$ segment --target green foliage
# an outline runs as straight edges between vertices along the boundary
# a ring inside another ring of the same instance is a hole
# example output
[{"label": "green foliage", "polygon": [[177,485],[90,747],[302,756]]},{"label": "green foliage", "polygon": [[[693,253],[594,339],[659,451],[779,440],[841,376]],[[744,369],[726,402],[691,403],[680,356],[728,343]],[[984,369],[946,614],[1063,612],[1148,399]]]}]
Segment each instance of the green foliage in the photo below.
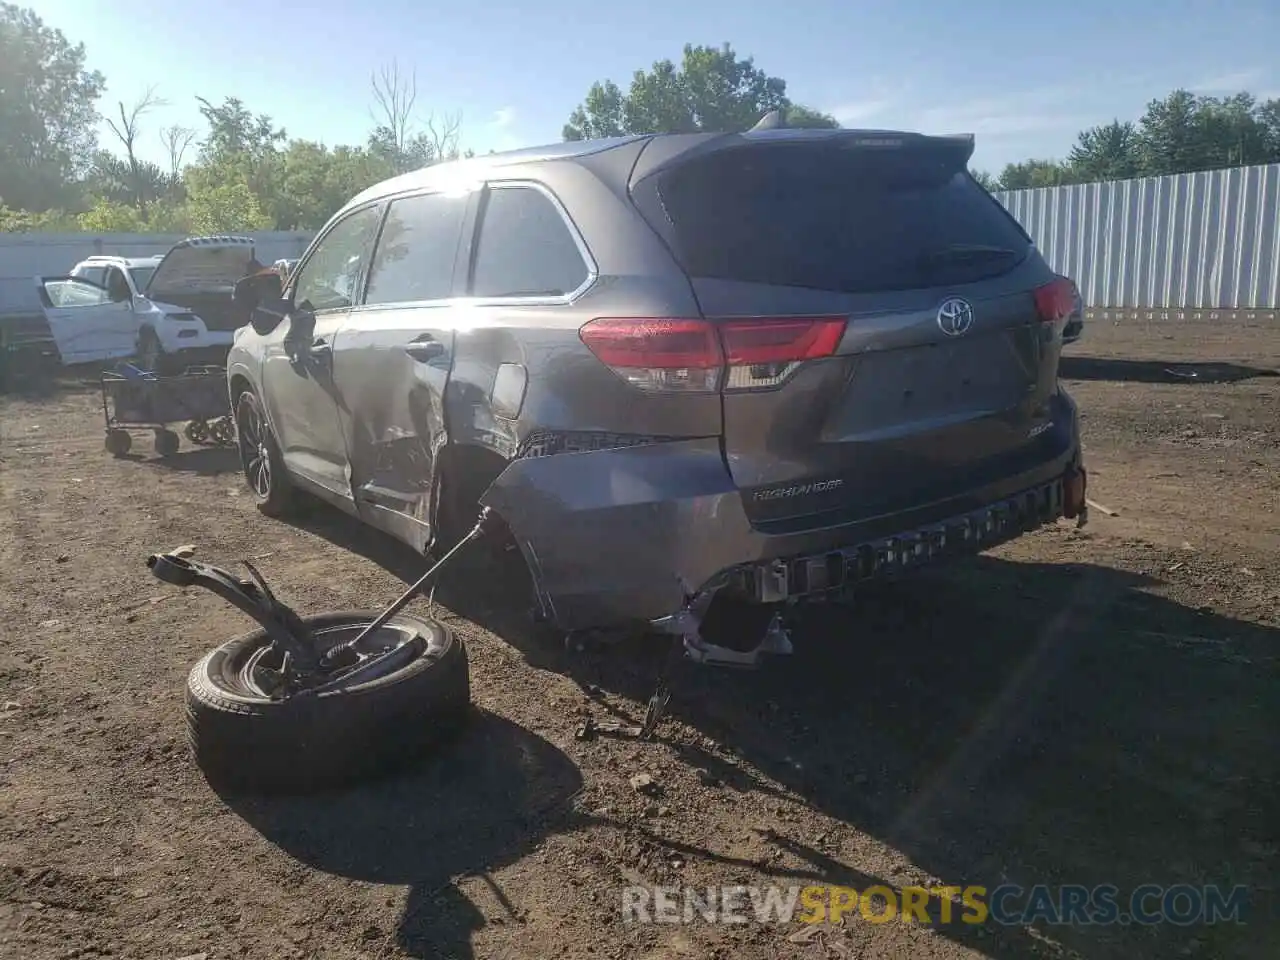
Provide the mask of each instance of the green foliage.
[{"label": "green foliage", "polygon": [[728,43],[719,48],[685,45],[680,68],[669,59],[655,62],[649,71],[636,71],[626,94],[611,79],[593,84],[584,102],[575,109],[563,129],[564,140],[580,140],[643,133],[680,133],[702,131],[745,131],[773,109],[784,110],[792,126],[832,128],[838,126],[833,117],[792,103],[786,96],[786,82],[756,67],[752,58],[739,59]]},{"label": "green foliage", "polygon": [[1097,181],[1127,179],[1138,176],[1142,167],[1139,154],[1140,137],[1133,123],[1117,121],[1091,128],[1080,133],[1077,144],[1072,148],[1067,164],[1073,179],[1081,181]]},{"label": "green foliage", "polygon": [[989,191],[994,191],[999,189],[999,182],[996,177],[986,171],[980,170],[974,170],[970,172],[974,179],[985,189]]},{"label": "green foliage", "polygon": [[75,217],[61,210],[51,210],[39,212],[12,209],[0,203],[0,232],[24,233],[31,232],[76,232],[79,226]]},{"label": "green foliage", "polygon": [[1032,159],[1018,163],[1007,164],[1001,174],[999,180],[1001,189],[1012,190],[1054,186],[1074,182],[1069,168],[1055,160],[1041,159]]},{"label": "green foliage", "polygon": [[122,232],[127,233],[144,232],[147,228],[147,224],[134,206],[102,197],[98,197],[95,201],[91,209],[79,215],[77,221],[79,228],[85,231],[101,233]]},{"label": "green foliage", "polygon": [[[415,121],[416,81],[392,66],[373,77],[374,125],[363,145],[334,145],[288,138],[285,128],[233,97],[197,101],[207,127],[194,164],[182,168],[183,152],[196,132],[175,126],[159,131],[170,157],[165,170],[137,157],[138,118],[164,103],[151,88],[129,108],[120,102],[118,120],[109,121],[125,155],[98,149],[94,130],[104,77],[86,68],[85,49],[43,23],[35,11],[0,1],[0,231],[61,230],[199,232],[318,229],[352,196],[388,177],[437,162],[476,155],[459,147],[460,117]],[[1149,104],[1137,122],[1117,120],[1082,131],[1066,160],[1032,159],[1007,165],[998,178],[979,170],[972,175],[989,190],[1014,189],[1185,172],[1237,165],[1280,162],[1280,98],[1258,103],[1248,92],[1215,99],[1177,90]],[[789,127],[838,128],[834,117],[790,101],[784,79],[771,76],[725,44],[720,47],[685,45],[678,65],[667,58],[633,74],[625,90],[610,79],[594,83],[563,129],[564,139],[575,140],[654,132],[745,131],[774,109],[782,112]]]},{"label": "green foliage", "polygon": [[60,31],[46,26],[34,10],[0,2],[0,201],[11,207],[38,211],[68,204],[75,199],[74,181],[88,168],[95,145],[95,105],[105,83],[101,73],[86,70],[83,44],[72,45]]},{"label": "green foliage", "polygon": [[233,156],[220,163],[188,168],[186,176],[187,194],[186,212],[193,231],[202,234],[248,232],[273,228],[272,220],[263,210],[242,169]]},{"label": "green foliage", "polygon": [[1032,160],[1006,166],[998,182],[1003,190],[1186,173],[1237,166],[1280,162],[1280,98],[1260,103],[1251,95],[1244,92],[1221,98],[1199,96],[1179,88],[1163,98],[1151,101],[1137,124],[1116,120],[1081,132],[1066,161]]}]

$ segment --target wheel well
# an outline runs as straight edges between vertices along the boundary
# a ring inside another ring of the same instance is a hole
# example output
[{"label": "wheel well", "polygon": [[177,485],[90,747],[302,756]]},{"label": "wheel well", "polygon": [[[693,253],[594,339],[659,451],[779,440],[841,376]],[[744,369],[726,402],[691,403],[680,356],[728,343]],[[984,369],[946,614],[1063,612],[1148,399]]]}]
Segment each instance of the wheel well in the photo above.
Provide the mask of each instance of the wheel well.
[{"label": "wheel well", "polygon": [[[451,443],[440,452],[437,470],[438,495],[437,500],[437,520],[444,523],[464,524],[468,529],[475,518],[479,498],[506,468],[509,461],[491,449],[473,444]],[[444,516],[450,509],[456,513],[472,511],[470,516]]]},{"label": "wheel well", "polygon": [[246,391],[252,390],[252,386],[248,378],[240,374],[233,376],[230,382],[230,400],[233,406],[237,403],[240,396]]}]

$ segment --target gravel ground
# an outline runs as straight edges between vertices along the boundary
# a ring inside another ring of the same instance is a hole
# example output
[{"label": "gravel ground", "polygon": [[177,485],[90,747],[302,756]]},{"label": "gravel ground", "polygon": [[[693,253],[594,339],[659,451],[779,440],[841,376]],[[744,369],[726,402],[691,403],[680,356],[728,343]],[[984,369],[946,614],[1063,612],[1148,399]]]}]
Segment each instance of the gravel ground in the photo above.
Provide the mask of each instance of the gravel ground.
[{"label": "gravel ground", "polygon": [[[1083,407],[1091,494],[1116,516],[1095,509],[1084,531],[1064,522],[958,566],[873,592],[857,605],[811,609],[795,630],[797,653],[753,674],[681,669],[659,740],[574,739],[583,715],[640,717],[659,652],[651,640],[572,655],[526,633],[501,581],[481,582],[462,568],[438,593],[443,615],[469,644],[476,714],[462,740],[418,769],[394,780],[315,798],[272,801],[214,794],[190,761],[183,738],[181,695],[187,669],[209,647],[247,628],[245,619],[213,596],[161,586],[142,567],[147,553],[191,542],[210,563],[251,558],[284,597],[305,612],[391,600],[423,567],[408,551],[322,507],[292,526],[262,518],[247,499],[230,451],[189,449],[165,463],[147,455],[115,461],[103,451],[97,394],[82,387],[0,401],[0,958],[532,957],[1275,957],[1280,949],[1277,876],[1277,642],[1280,637],[1280,377],[1280,332],[1272,327],[1094,326],[1064,361],[1064,379]],[[870,923],[855,914],[836,926],[624,924],[618,906],[626,884],[986,885],[1005,883],[1248,885],[1247,923],[1189,927]],[[645,772],[656,794],[637,793],[629,781]]]}]

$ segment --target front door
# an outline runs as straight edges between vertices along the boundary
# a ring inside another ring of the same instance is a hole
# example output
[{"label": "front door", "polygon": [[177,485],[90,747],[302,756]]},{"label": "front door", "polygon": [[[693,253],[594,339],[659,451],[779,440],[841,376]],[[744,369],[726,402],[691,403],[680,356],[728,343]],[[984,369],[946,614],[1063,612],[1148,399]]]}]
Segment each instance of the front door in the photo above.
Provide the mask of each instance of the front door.
[{"label": "front door", "polygon": [[343,500],[351,501],[346,443],[339,419],[335,384],[335,340],[360,293],[381,208],[372,205],[354,211],[334,224],[311,248],[292,278],[287,295],[294,309],[267,340],[262,373],[265,404],[288,472]]},{"label": "front door", "polygon": [[372,259],[364,302],[353,310],[336,343],[335,375],[348,444],[354,497],[361,517],[422,551],[432,539],[432,503],[438,454],[448,440],[444,411],[444,397],[454,351],[455,308],[451,305],[459,246],[470,211],[470,197],[465,193],[405,196],[391,201]]},{"label": "front door", "polygon": [[38,294],[49,329],[64,365],[117,359],[134,355],[137,338],[137,321],[129,298],[113,299],[105,287],[78,277],[63,276],[37,278]]}]

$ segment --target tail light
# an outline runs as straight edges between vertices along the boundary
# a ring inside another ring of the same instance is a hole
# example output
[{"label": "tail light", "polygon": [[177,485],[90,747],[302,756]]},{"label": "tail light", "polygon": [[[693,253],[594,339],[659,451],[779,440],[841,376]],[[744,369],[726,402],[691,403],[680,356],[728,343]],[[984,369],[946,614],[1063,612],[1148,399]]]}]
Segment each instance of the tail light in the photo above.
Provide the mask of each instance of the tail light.
[{"label": "tail light", "polygon": [[602,318],[589,322],[580,329],[580,338],[595,356],[631,385],[647,392],[713,392],[719,389],[724,359],[713,325],[704,320]]},{"label": "tail light", "polygon": [[733,319],[715,323],[702,319],[597,318],[580,329],[580,338],[595,356],[624,380],[645,392],[714,392],[720,390],[768,387],[784,381],[801,362],[833,355],[847,325],[844,317]]},{"label": "tail light", "polygon": [[1036,289],[1034,294],[1037,310],[1042,321],[1053,322],[1066,319],[1075,312],[1078,296],[1077,286],[1070,278],[1059,276],[1049,283]]}]

